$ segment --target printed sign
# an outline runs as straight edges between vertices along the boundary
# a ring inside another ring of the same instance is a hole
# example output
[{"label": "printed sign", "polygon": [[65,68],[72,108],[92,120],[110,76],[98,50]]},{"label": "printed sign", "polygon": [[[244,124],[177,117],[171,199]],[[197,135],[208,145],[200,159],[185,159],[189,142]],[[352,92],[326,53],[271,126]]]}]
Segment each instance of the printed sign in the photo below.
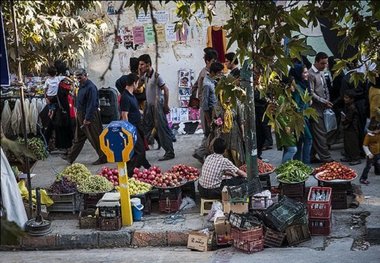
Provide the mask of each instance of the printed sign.
[{"label": "printed sign", "polygon": [[134,27],[133,28],[133,36],[134,44],[137,45],[141,45],[145,43],[144,27],[142,26],[136,26]]},{"label": "printed sign", "polygon": [[167,24],[165,27],[166,35],[165,33],[166,37],[166,41],[169,42],[173,42],[177,40],[176,35],[175,29],[175,25],[173,24]]},{"label": "printed sign", "polygon": [[153,27],[152,25],[145,25],[144,28],[145,43],[147,44],[151,44],[155,42],[154,36],[154,32]]},{"label": "printed sign", "polygon": [[159,11],[155,11],[154,10],[153,15],[156,20],[156,23],[159,24],[166,24],[168,21],[169,17],[169,13],[165,10],[157,10]]},{"label": "printed sign", "polygon": [[139,13],[137,17],[137,21],[140,23],[145,24],[153,22],[151,21],[150,12],[147,12],[147,14],[144,13],[144,11],[143,11],[139,12]]},{"label": "printed sign", "polygon": [[157,24],[155,25],[156,29],[158,43],[161,43],[166,42],[165,33],[165,26],[162,24]]}]

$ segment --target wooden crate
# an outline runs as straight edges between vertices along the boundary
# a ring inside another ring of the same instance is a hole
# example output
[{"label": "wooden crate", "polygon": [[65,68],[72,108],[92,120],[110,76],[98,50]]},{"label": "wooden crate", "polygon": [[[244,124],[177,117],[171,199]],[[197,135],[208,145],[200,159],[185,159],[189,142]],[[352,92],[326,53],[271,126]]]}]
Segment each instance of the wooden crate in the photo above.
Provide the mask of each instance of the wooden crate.
[{"label": "wooden crate", "polygon": [[100,218],[98,219],[99,229],[102,231],[113,231],[121,229],[122,224],[121,219],[121,217],[109,218],[98,217]]},{"label": "wooden crate", "polygon": [[249,241],[239,240],[234,239],[233,242],[233,246],[238,249],[244,252],[249,253],[253,253],[262,251],[264,248],[264,239],[258,239],[253,241]]},{"label": "wooden crate", "polygon": [[294,245],[307,241],[311,239],[311,236],[308,225],[306,224],[302,224],[304,225],[292,225],[286,228],[285,233],[286,231],[286,238],[288,242],[289,245]]},{"label": "wooden crate", "polygon": [[269,228],[267,228],[265,232],[264,241],[264,246],[267,247],[281,247],[286,237],[286,233],[279,232]]},{"label": "wooden crate", "polygon": [[50,193],[48,194],[50,198],[54,201],[54,204],[48,207],[48,211],[51,212],[71,212],[74,214],[78,211],[79,201],[78,203],[79,198],[76,192],[73,193],[63,194],[58,194]]},{"label": "wooden crate", "polygon": [[[89,209],[85,210],[82,210],[79,214],[79,228],[82,229],[94,229],[98,227],[98,219],[95,214],[96,209]],[[89,217],[90,216],[92,217]]]}]

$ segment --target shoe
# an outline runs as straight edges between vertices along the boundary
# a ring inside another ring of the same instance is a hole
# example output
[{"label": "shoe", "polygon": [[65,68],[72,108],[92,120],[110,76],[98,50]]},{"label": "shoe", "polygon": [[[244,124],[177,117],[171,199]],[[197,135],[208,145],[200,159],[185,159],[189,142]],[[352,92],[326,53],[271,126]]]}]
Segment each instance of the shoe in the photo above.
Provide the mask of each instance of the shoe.
[{"label": "shoe", "polygon": [[73,162],[73,161],[70,160],[68,156],[69,155],[61,155],[61,158],[66,161],[70,164],[74,163]]},{"label": "shoe", "polygon": [[360,183],[363,184],[368,185],[370,182],[368,180],[364,179],[360,179]]},{"label": "shoe", "polygon": [[341,158],[340,161],[343,162],[351,162],[351,160],[347,158]]},{"label": "shoe", "polygon": [[107,163],[108,162],[104,159],[100,159],[99,157],[99,159],[92,163],[92,165],[98,165]]},{"label": "shoe", "polygon": [[172,140],[172,142],[177,142],[177,139],[174,137]]},{"label": "shoe", "polygon": [[160,161],[164,161],[172,159],[176,158],[175,157],[174,155],[165,155],[161,158],[157,160]]},{"label": "shoe", "polygon": [[361,164],[361,161],[360,160],[356,160],[356,161],[349,162],[349,165],[353,166],[356,165]]}]

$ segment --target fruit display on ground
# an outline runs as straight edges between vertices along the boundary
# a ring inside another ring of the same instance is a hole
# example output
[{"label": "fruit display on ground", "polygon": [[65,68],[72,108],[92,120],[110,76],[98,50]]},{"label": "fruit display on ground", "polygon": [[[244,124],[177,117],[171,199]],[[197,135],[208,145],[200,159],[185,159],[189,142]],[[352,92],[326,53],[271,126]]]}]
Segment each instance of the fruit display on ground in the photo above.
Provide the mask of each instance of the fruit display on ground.
[{"label": "fruit display on ground", "polygon": [[357,176],[356,172],[352,169],[338,162],[331,162],[323,165],[315,169],[316,178],[320,180],[330,181],[333,180],[351,180],[357,177]]},{"label": "fruit display on ground", "polygon": [[168,173],[173,173],[177,176],[179,180],[183,180],[185,179],[188,181],[193,181],[197,180],[200,175],[200,173],[198,169],[193,167],[182,164],[181,164],[173,166],[169,171],[168,169]]},{"label": "fruit display on ground", "polygon": [[77,191],[77,187],[76,183],[73,182],[68,180],[66,177],[64,177],[60,180],[58,180],[53,183],[48,189],[47,191],[48,193],[57,194],[63,194],[74,193]]},{"label": "fruit display on ground", "polygon": [[[257,159],[258,169],[259,174],[266,174],[274,171],[275,169],[275,168],[272,164],[265,162],[260,159]],[[247,167],[246,164],[244,164],[238,169],[245,171],[245,172],[247,171]]]},{"label": "fruit display on ground", "polygon": [[112,168],[105,166],[100,170],[99,175],[104,177],[109,181],[115,186],[118,186],[119,184],[119,177],[118,179],[119,173],[117,168]]},{"label": "fruit display on ground", "polygon": [[281,182],[286,183],[298,183],[306,181],[309,177],[313,170],[310,166],[306,165],[302,162],[298,160],[290,160],[280,165],[276,170],[277,175],[277,179]]},{"label": "fruit display on ground", "polygon": [[148,192],[152,189],[152,185],[139,181],[134,178],[131,178],[128,180],[129,184],[130,195],[137,195],[144,194]]},{"label": "fruit display on ground", "polygon": [[61,180],[63,176],[64,177],[68,179],[68,181],[72,181],[78,185],[82,182],[87,180],[88,177],[91,176],[91,173],[85,165],[79,163],[75,163],[71,165],[66,167],[61,173],[57,175],[57,180]]},{"label": "fruit display on ground", "polygon": [[105,177],[97,175],[91,175],[85,180],[80,183],[77,188],[80,193],[103,193],[108,192],[114,189],[114,185],[109,181]]},{"label": "fruit display on ground", "polygon": [[151,184],[152,185],[156,178],[160,178],[162,176],[160,168],[156,166],[152,166],[148,169],[142,169],[136,168],[133,170],[133,174],[132,177],[139,181]]}]

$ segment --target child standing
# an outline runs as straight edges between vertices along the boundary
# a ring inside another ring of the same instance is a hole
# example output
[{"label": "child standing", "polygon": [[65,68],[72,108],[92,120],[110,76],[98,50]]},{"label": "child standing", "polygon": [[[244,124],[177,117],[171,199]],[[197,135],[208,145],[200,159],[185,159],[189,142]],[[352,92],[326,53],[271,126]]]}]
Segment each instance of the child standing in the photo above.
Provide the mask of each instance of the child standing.
[{"label": "child standing", "polygon": [[344,149],[346,154],[346,158],[341,159],[342,162],[349,162],[350,165],[356,165],[361,163],[360,158],[360,147],[361,143],[359,141],[360,129],[359,114],[357,109],[354,103],[355,99],[355,95],[352,90],[346,90],[344,97],[344,110],[341,112],[342,116],[341,120],[343,129],[344,141]]},{"label": "child standing", "polygon": [[[373,117],[369,125],[367,134],[365,136],[363,144],[363,149],[365,153],[367,156],[367,160],[366,165],[364,169],[360,178],[360,183],[368,185],[369,181],[367,180],[368,176],[368,173],[372,165],[378,165],[377,162],[380,158],[380,122],[375,120]],[[377,169],[375,169],[375,173]]]}]

